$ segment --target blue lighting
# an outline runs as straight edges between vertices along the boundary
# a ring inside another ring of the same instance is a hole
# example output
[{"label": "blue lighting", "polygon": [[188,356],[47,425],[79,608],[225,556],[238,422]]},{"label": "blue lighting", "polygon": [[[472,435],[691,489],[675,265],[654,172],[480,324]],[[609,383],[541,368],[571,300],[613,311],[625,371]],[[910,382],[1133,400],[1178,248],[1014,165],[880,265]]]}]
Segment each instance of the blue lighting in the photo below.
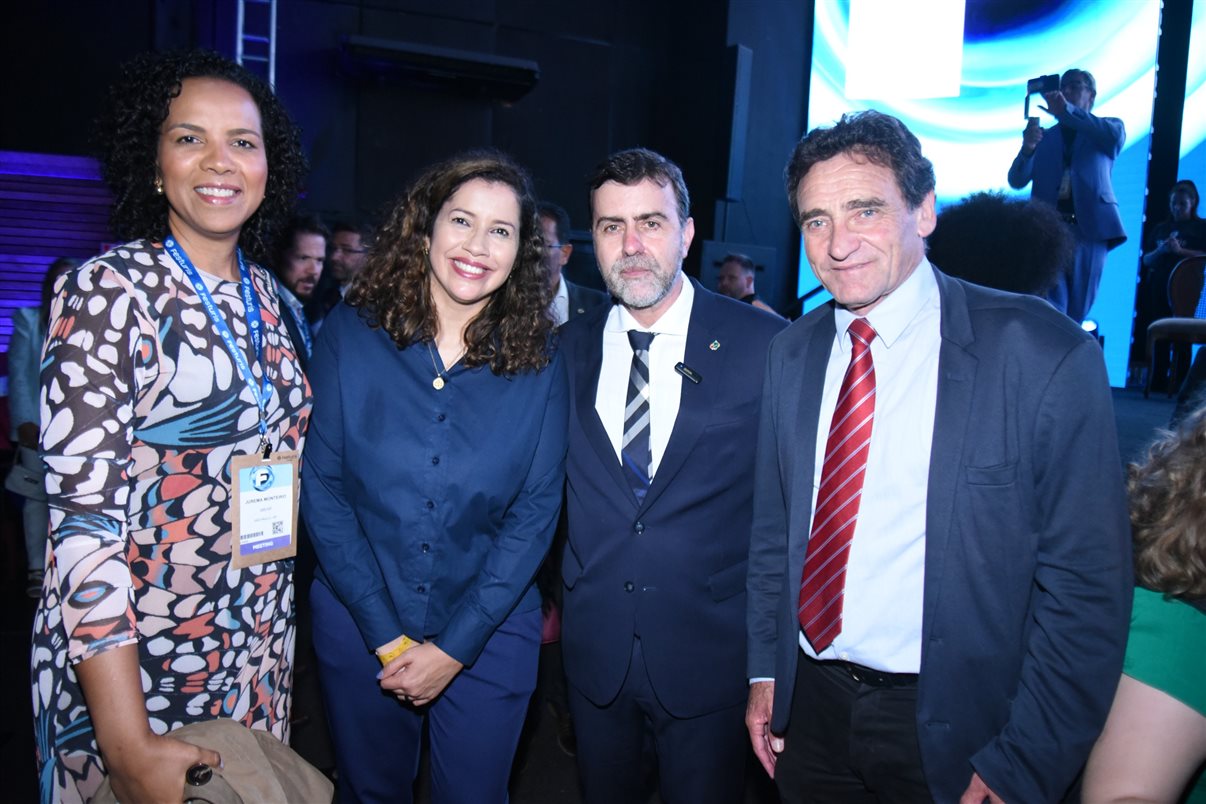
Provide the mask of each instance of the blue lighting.
[{"label": "blue lighting", "polygon": [[[1021,143],[1026,80],[1073,67],[1088,69],[1098,82],[1094,113],[1123,119],[1128,140],[1114,167],[1113,182],[1129,241],[1110,253],[1091,317],[1112,334],[1104,351],[1112,384],[1125,384],[1136,277],[1139,264],[1161,3],[1129,0],[1075,0],[980,4],[972,0],[966,2],[957,96],[943,97],[901,97],[902,93],[856,100],[846,98],[847,62],[869,56],[850,52],[850,22],[861,0],[816,0],[812,67],[809,92],[808,128],[831,124],[845,112],[873,108],[900,117],[921,140],[924,153],[935,163],[939,207],[957,201],[975,191],[995,190],[1028,197],[1030,188],[1012,192],[1006,181],[1007,170]],[[1196,0],[1191,52],[1182,153],[1198,165],[1189,171],[1200,184],[1206,181],[1206,146],[1206,63],[1199,44],[1206,36],[1206,0]],[[801,247],[798,295],[804,295],[818,286]],[[1054,121],[1032,102],[1032,111],[1045,127]],[[808,310],[830,297],[822,291],[804,304]],[[1191,124],[1190,107],[1196,100],[1201,110],[1199,124]],[[911,36],[910,48],[930,48],[932,43]],[[883,72],[893,71],[891,53],[884,55]]]}]

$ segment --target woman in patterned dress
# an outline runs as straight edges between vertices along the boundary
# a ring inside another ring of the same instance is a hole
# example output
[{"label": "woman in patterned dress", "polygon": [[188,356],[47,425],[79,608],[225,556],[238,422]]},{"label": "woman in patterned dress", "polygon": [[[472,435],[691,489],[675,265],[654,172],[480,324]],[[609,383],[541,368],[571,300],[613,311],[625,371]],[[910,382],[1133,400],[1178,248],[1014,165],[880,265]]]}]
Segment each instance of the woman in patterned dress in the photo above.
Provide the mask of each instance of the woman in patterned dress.
[{"label": "woman in patterned dress", "polygon": [[[309,414],[310,391],[283,325],[273,278],[251,259],[266,252],[270,235],[291,210],[305,167],[296,129],[265,83],[217,54],[195,52],[140,56],[127,66],[109,101],[101,132],[107,180],[116,199],[111,222],[118,235],[143,237],[95,258],[59,280],[52,308],[42,376],[41,447],[47,470],[52,550],[34,626],[32,660],[33,702],[41,801],[88,801],[107,774],[121,802],[181,801],[186,770],[197,762],[221,763],[217,753],[170,738],[168,731],[190,722],[227,717],[287,739],[293,646],[292,561],[267,562],[244,569],[231,568],[230,457],[257,451],[264,436],[272,450],[300,450]],[[214,299],[215,315],[208,314],[195,281]],[[253,337],[257,306],[263,338]],[[228,349],[219,319],[234,337]]]}]

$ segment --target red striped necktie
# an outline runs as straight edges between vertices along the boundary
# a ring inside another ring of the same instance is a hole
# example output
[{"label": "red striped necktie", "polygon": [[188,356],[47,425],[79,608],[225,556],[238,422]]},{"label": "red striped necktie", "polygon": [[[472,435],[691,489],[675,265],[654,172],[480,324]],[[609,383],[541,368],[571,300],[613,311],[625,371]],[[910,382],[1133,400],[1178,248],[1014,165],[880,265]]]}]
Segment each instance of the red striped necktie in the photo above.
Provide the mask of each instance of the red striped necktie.
[{"label": "red striped necktie", "polygon": [[799,621],[812,647],[818,654],[831,644],[841,631],[844,585],[849,550],[856,524],[872,431],[876,391],[875,375],[870,345],[877,333],[863,318],[856,318],[848,328],[852,346],[851,358],[843,380],[827,440],[821,479],[802,577],[799,605]]}]

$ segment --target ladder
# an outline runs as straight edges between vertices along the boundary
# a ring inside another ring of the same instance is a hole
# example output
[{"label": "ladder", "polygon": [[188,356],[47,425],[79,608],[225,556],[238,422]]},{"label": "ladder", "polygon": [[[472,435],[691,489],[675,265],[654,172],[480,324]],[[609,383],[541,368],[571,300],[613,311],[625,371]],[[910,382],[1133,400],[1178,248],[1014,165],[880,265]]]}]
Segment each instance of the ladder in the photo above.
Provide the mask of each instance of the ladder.
[{"label": "ladder", "polygon": [[269,85],[275,88],[276,31],[277,23],[277,0],[237,0],[236,62],[240,64],[253,63],[266,65],[266,77]]}]

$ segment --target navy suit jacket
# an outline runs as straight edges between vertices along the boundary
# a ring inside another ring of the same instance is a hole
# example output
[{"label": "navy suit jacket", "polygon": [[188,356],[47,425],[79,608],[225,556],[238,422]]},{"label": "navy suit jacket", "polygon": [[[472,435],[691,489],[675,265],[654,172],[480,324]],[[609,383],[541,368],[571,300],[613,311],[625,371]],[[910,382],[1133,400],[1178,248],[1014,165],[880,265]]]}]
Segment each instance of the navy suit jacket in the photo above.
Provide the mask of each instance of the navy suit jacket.
[{"label": "navy suit jacket", "polygon": [[1072,200],[1078,226],[1085,237],[1091,240],[1109,241],[1111,249],[1125,241],[1126,237],[1112,185],[1112,172],[1115,161],[1125,142],[1125,128],[1120,118],[1098,117],[1077,107],[1068,106],[1058,125],[1045,129],[1043,138],[1030,158],[1018,153],[1008,172],[1008,183],[1017,190],[1033,180],[1032,198],[1056,206],[1063,173],[1063,136],[1059,126],[1065,126],[1077,132],[1071,155]]},{"label": "navy suit jacket", "polygon": [[619,692],[628,668],[634,635],[639,635],[649,676],[662,705],[675,716],[690,717],[740,703],[748,693],[743,661],[745,650],[745,586],[753,490],[752,473],[762,379],[768,343],[786,322],[749,306],[707,291],[696,283],[683,362],[702,376],[699,385],[683,379],[679,412],[668,445],[643,504],[638,505],[595,408],[608,305],[567,323],[561,330],[561,350],[570,369],[570,433],[567,468],[568,544],[563,556],[564,601],[562,647],[568,681],[598,706],[610,703]]},{"label": "navy suit jacket", "polygon": [[568,301],[568,321],[581,316],[599,307],[610,307],[610,298],[606,293],[571,282],[563,277],[562,282],[566,284]]},{"label": "navy suit jacket", "polygon": [[[1058,801],[1075,779],[1103,725],[1121,673],[1133,584],[1128,516],[1110,392],[1099,345],[1044,301],[985,289],[935,272],[941,296],[939,380],[927,494],[925,574],[917,725],[925,775],[936,801],[956,801],[976,771],[1007,802]],[[750,677],[776,678],[771,730],[791,739],[789,719],[799,645],[797,603],[811,517],[816,440],[823,380],[835,333],[833,307],[824,305],[797,322],[773,342],[769,357],[760,434],[749,577]]]}]

